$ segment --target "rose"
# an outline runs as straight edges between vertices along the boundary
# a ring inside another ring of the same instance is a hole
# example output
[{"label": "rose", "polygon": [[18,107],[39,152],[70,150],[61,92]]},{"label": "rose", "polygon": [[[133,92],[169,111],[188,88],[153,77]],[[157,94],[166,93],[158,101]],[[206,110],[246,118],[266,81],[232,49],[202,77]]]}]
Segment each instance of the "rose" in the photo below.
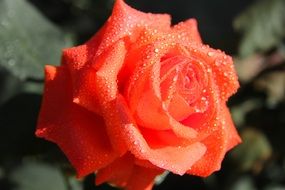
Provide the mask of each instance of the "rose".
[{"label": "rose", "polygon": [[97,34],[85,44],[77,47],[64,49],[61,66],[46,66],[45,89],[36,134],[58,144],[77,171],[79,177],[96,172],[96,183],[109,182],[127,189],[151,189],[155,176],[166,170],[182,175],[186,173],[201,176],[207,176],[220,168],[221,162],[226,152],[241,141],[233,125],[226,103],[227,99],[236,91],[239,85],[233,66],[232,59],[221,51],[212,49],[208,45],[203,45],[197,29],[196,21],[191,19],[171,27],[169,15],[143,13],[129,7],[121,0],[117,0],[110,18]]}]

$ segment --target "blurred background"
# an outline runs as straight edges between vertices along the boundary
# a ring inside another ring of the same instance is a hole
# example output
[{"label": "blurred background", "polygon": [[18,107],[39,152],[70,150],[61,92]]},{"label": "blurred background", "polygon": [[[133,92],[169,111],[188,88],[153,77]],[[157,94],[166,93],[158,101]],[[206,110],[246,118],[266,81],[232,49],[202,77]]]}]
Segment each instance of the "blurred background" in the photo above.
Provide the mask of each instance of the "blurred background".
[{"label": "blurred background", "polygon": [[[235,123],[243,139],[243,143],[229,153],[223,163],[222,169],[205,179],[187,175],[182,177],[170,174],[153,189],[158,190],[170,190],[174,189],[185,190],[281,190],[285,190],[285,36],[285,0],[177,0],[173,1],[161,0],[128,0],[128,4],[140,10],[147,12],[171,14],[173,24],[191,17],[198,19],[200,33],[205,43],[214,48],[221,49],[234,57],[236,68],[238,72],[241,87],[236,95],[232,97],[228,103]],[[0,190],[68,190],[115,189],[106,184],[94,188],[95,175],[91,175],[82,180],[76,180],[72,169],[63,154],[55,144],[36,138],[34,133],[41,100],[43,85],[43,65],[48,64],[59,65],[61,49],[83,43],[93,35],[107,19],[111,12],[114,0],[0,0]]]}]

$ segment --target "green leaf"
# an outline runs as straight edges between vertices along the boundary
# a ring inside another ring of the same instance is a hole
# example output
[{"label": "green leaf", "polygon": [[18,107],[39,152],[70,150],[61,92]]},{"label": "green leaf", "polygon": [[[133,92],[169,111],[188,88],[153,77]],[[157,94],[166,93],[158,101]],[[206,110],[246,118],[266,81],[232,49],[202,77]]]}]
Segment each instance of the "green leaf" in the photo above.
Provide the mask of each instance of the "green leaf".
[{"label": "green leaf", "polygon": [[165,172],[155,178],[155,184],[158,185],[159,185],[165,180],[169,173],[170,172],[166,171]]},{"label": "green leaf", "polygon": [[32,78],[33,79],[43,79],[43,67],[47,64],[58,64],[60,61],[61,49],[71,45],[71,39],[57,28],[40,14],[34,7],[24,0],[0,0],[0,67],[4,68],[20,79]]},{"label": "green leaf", "polygon": [[0,106],[5,102],[18,93],[19,93],[21,86],[21,81],[17,78],[12,75],[5,70],[0,68]]},{"label": "green leaf", "polygon": [[241,132],[241,137],[243,141],[243,143],[241,144],[230,153],[230,156],[238,165],[239,170],[244,171],[252,171],[255,173],[259,173],[262,169],[265,162],[269,159],[272,154],[272,148],[270,143],[265,135],[260,131],[256,129],[248,127]]},{"label": "green leaf", "polygon": [[80,183],[80,182],[77,178],[73,177],[68,177],[69,189],[70,190],[82,190],[83,188],[82,187],[82,183]]},{"label": "green leaf", "polygon": [[50,164],[45,163],[41,162],[29,160],[25,162],[20,166],[14,169],[9,176],[11,181],[15,183],[15,187],[14,190],[82,190],[82,184],[77,180],[73,177],[64,176],[60,169]]},{"label": "green leaf", "polygon": [[42,163],[37,163],[29,162],[14,170],[11,175],[11,180],[16,183],[16,187],[15,190],[52,190],[50,189],[59,190],[67,190],[67,185],[66,187],[65,179],[61,172],[56,168],[46,164]]},{"label": "green leaf", "polygon": [[257,187],[256,189],[254,183],[253,179],[249,176],[244,176],[240,177],[234,184],[233,182],[231,189],[234,190],[257,190]]},{"label": "green leaf", "polygon": [[240,56],[245,57],[250,55],[256,52],[263,52],[268,50],[273,47],[277,46],[285,36],[285,0],[260,0],[255,3],[235,19],[234,24],[234,28],[239,31],[243,33],[243,35],[239,49]]}]

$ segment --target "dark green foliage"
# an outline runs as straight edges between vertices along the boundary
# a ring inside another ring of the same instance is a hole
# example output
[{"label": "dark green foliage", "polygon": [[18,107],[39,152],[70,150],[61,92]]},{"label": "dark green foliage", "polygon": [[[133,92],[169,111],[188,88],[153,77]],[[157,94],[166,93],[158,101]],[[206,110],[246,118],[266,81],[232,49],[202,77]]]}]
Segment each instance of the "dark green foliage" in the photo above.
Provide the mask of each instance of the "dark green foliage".
[{"label": "dark green foliage", "polygon": [[63,33],[45,18],[31,5],[25,1],[19,0],[1,0],[0,3],[0,57],[0,66],[12,73],[14,75],[21,79],[31,78],[39,80],[43,78],[43,68],[45,64],[59,64],[60,57],[62,48],[70,46],[71,44],[66,35]]},{"label": "dark green foliage", "polygon": [[239,49],[239,54],[244,57],[256,52],[264,52],[270,49],[275,47],[280,44],[282,39],[284,39],[285,35],[285,0],[261,0],[256,2],[254,4],[236,18],[234,22],[234,26],[237,30],[243,32],[243,37]]}]

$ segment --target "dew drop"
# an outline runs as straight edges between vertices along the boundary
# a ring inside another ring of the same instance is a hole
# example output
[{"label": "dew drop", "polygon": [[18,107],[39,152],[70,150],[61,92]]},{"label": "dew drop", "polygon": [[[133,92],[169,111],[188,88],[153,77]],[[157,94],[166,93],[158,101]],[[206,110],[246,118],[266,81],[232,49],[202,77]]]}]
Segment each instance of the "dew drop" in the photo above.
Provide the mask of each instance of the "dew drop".
[{"label": "dew drop", "polygon": [[214,52],[209,52],[206,54],[210,57],[212,57],[214,54]]},{"label": "dew drop", "polygon": [[201,112],[201,110],[197,108],[196,107],[194,111],[197,112]]},{"label": "dew drop", "polygon": [[178,80],[178,76],[176,74],[173,78],[173,82],[176,82]]},{"label": "dew drop", "polygon": [[218,66],[222,65],[221,64],[221,61],[217,60],[216,62],[215,60],[215,65]]}]

